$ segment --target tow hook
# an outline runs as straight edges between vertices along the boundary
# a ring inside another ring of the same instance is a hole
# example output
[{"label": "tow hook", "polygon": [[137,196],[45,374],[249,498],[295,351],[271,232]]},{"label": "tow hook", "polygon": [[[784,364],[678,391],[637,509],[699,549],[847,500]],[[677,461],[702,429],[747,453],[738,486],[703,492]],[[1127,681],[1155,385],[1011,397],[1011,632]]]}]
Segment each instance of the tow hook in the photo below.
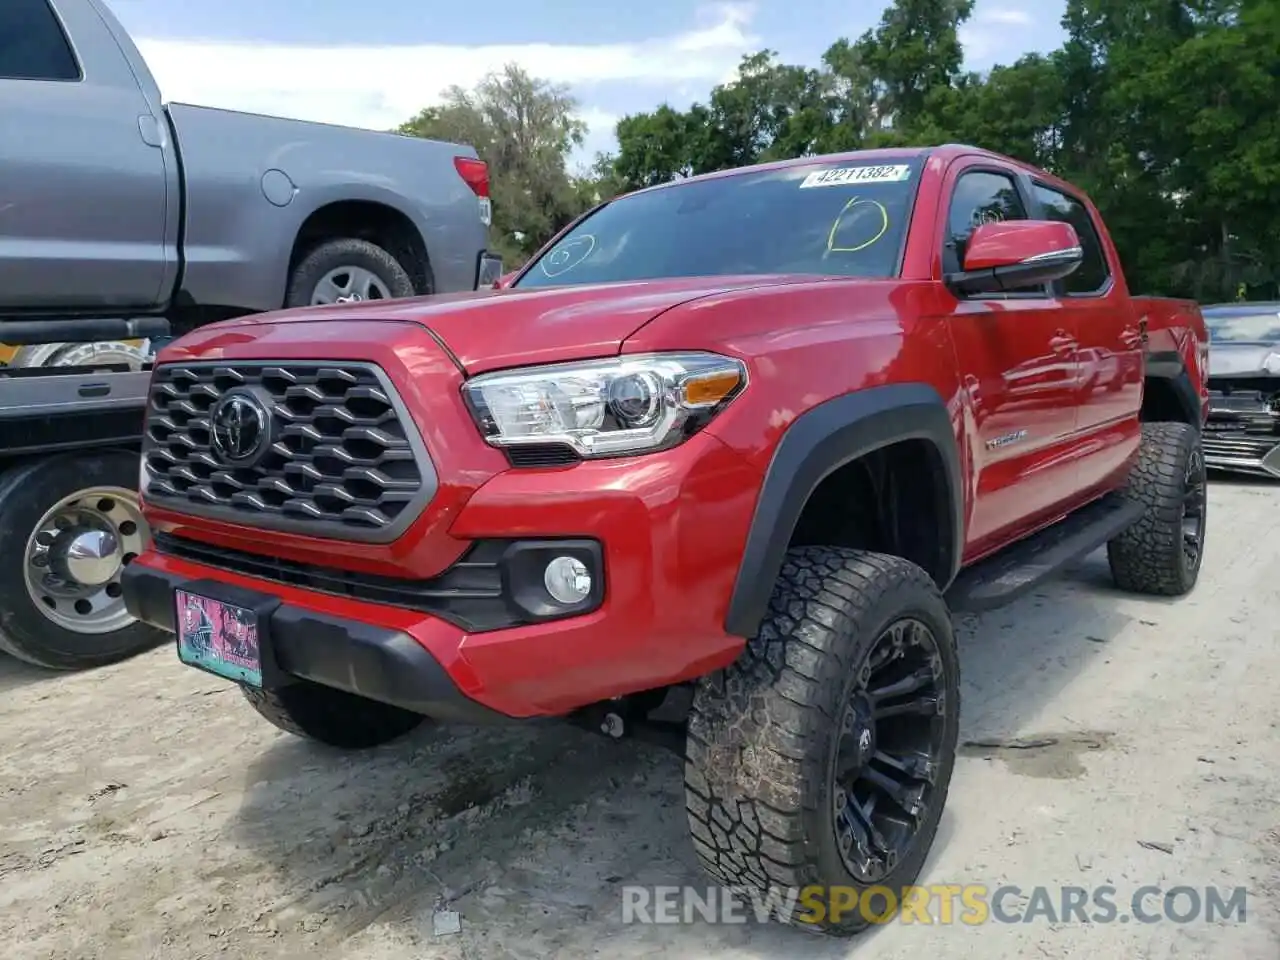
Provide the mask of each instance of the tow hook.
[{"label": "tow hook", "polygon": [[604,715],[600,728],[602,733],[614,739],[620,739],[626,734],[626,725],[624,719],[617,713],[609,712]]},{"label": "tow hook", "polygon": [[624,697],[591,705],[568,717],[571,724],[616,741],[628,738],[664,747],[683,757],[686,743],[686,726],[684,720],[657,719],[649,715],[663,705],[665,696],[638,695],[634,697]]}]

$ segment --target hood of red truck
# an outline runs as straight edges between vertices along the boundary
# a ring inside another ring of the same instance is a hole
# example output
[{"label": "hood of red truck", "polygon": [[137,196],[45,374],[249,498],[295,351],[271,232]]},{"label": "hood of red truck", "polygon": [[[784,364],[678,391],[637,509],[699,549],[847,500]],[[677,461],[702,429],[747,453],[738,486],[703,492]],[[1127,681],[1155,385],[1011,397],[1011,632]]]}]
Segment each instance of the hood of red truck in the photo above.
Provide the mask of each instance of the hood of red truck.
[{"label": "hood of red truck", "polygon": [[260,314],[216,325],[220,329],[246,325],[306,323],[339,321],[345,324],[385,321],[418,323],[432,331],[469,375],[506,367],[593,358],[617,353],[626,339],[652,319],[674,307],[693,300],[752,287],[805,280],[814,278],[753,276],[680,279],[600,285],[491,291],[413,298],[398,301],[313,307]]}]

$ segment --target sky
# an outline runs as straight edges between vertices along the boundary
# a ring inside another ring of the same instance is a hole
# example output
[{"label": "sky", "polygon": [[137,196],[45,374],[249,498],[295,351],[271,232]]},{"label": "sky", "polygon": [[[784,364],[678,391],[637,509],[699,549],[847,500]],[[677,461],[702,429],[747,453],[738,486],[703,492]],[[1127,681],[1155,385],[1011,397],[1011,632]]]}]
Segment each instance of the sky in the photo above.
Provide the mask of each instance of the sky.
[{"label": "sky", "polygon": [[[534,76],[569,86],[590,132],[574,159],[575,165],[614,145],[612,129],[619,117],[667,103],[682,109],[731,76],[742,55],[767,47],[777,50],[786,62],[816,64],[822,53],[838,37],[855,38],[878,21],[884,6],[872,0],[552,0],[544,7],[518,0],[451,3],[439,0],[105,0],[139,45],[167,100],[379,129],[393,128],[436,100],[449,84],[471,87],[486,73],[514,60]],[[968,68],[982,70],[1032,51],[1049,51],[1061,43],[1060,19],[1066,0],[980,0],[962,35]]]}]

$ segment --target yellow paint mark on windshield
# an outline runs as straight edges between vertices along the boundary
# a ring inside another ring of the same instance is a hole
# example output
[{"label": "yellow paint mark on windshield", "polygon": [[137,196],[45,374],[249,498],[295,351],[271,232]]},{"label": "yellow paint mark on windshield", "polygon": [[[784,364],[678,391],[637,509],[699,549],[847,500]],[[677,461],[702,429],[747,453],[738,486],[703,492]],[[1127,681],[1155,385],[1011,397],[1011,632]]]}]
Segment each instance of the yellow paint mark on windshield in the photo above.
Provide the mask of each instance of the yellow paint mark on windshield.
[{"label": "yellow paint mark on windshield", "polygon": [[[889,228],[889,215],[885,206],[878,201],[853,196],[844,206],[831,225],[827,242],[827,253],[853,253],[865,250],[880,240]],[[861,243],[853,246],[836,246],[837,235],[846,217],[856,208],[865,205],[874,208],[874,213],[878,214],[879,226],[873,237]]]}]

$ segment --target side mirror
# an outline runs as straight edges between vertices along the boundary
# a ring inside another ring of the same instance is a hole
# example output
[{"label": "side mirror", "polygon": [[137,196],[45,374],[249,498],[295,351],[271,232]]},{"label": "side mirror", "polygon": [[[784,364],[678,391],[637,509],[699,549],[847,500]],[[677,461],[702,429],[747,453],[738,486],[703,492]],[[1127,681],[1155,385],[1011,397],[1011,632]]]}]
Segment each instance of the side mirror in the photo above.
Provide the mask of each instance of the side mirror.
[{"label": "side mirror", "polygon": [[506,289],[518,273],[518,271],[511,271],[500,276],[493,284],[493,289],[497,290]]},{"label": "side mirror", "polygon": [[1008,292],[1057,281],[1071,274],[1083,261],[1083,252],[1077,233],[1070,224],[1056,221],[1009,221],[981,225],[974,230],[966,245],[962,272],[945,276],[945,283],[960,294]]}]

